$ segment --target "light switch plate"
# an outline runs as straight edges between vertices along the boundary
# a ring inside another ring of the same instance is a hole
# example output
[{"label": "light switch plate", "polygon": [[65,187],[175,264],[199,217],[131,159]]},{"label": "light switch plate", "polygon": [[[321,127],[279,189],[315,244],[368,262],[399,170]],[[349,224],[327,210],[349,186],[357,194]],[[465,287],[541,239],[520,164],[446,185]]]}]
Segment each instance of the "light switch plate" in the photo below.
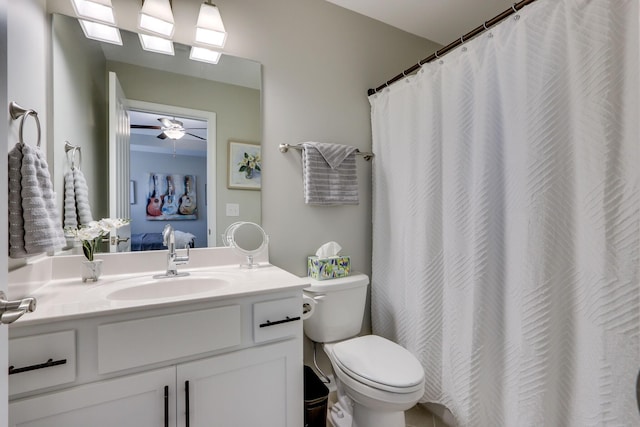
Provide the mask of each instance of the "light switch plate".
[{"label": "light switch plate", "polygon": [[239,216],[239,204],[230,203],[226,203],[226,216],[231,217],[235,217]]}]

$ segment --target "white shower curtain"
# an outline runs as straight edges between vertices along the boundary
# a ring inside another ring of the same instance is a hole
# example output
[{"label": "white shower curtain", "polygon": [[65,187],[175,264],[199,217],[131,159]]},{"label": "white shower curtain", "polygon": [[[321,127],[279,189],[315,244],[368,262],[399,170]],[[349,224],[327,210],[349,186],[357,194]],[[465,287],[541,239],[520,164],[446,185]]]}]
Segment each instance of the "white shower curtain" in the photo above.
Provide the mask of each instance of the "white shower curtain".
[{"label": "white shower curtain", "polygon": [[634,383],[640,364],[640,311],[639,248],[640,244],[639,67],[638,0],[539,0],[497,26],[437,61],[424,65],[418,73],[371,96],[374,163],[372,311],[373,332],[398,341],[419,358],[426,371],[426,389],[423,401],[438,402],[450,408],[460,426],[498,427],[640,426]]}]

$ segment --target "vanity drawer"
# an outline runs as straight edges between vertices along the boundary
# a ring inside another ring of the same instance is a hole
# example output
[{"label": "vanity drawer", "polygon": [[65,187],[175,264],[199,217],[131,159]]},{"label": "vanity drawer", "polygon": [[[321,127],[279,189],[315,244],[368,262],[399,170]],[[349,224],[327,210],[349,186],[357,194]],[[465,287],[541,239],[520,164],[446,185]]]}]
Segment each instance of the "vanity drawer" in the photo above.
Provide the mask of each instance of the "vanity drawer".
[{"label": "vanity drawer", "polygon": [[235,346],[241,344],[241,313],[240,304],[204,310],[106,324],[98,326],[98,373],[103,374],[175,359]]},{"label": "vanity drawer", "polygon": [[296,335],[300,332],[302,325],[302,302],[301,298],[295,297],[256,303],[253,306],[253,321],[254,341],[257,343],[274,340]]},{"label": "vanity drawer", "polygon": [[14,395],[72,382],[76,380],[76,351],[75,330],[11,339],[9,341],[9,395]]}]

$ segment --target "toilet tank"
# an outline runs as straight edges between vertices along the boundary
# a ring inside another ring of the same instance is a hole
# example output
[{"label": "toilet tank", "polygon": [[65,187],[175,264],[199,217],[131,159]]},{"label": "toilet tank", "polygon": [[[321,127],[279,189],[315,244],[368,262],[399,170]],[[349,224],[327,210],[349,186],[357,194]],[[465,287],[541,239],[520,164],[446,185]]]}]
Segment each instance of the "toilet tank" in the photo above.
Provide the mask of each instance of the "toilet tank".
[{"label": "toilet tank", "polygon": [[363,274],[353,274],[343,278],[319,281],[308,278],[311,285],[303,290],[305,296],[313,298],[316,303],[310,317],[304,320],[303,324],[304,332],[312,341],[324,343],[343,340],[356,336],[361,331],[369,281],[368,275]]}]

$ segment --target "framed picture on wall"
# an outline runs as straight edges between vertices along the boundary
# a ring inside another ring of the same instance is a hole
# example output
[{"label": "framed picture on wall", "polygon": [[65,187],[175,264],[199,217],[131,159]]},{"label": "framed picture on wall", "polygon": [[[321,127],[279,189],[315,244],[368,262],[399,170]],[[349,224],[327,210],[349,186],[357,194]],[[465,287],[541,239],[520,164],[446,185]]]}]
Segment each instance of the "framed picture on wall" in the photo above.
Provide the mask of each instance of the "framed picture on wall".
[{"label": "framed picture on wall", "polygon": [[261,190],[261,174],[262,170],[261,155],[261,145],[253,143],[229,141],[228,148],[228,189],[257,190]]},{"label": "framed picture on wall", "polygon": [[149,173],[149,182],[146,211],[146,219],[152,221],[175,220],[197,220],[196,182],[196,177],[193,175],[184,175],[165,173]]}]

